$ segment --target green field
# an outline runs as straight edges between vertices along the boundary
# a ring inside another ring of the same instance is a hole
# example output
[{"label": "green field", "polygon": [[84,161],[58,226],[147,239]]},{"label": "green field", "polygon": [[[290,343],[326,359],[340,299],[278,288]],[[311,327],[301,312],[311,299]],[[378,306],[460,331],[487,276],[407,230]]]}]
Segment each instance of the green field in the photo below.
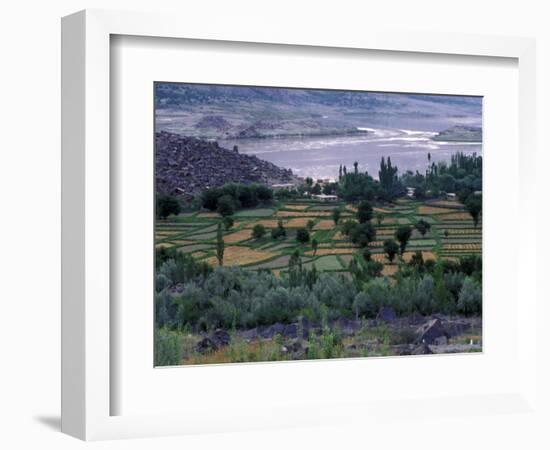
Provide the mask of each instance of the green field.
[{"label": "green field", "polygon": [[[227,260],[224,265],[238,265],[250,270],[269,269],[286,270],[291,254],[298,250],[305,268],[315,266],[317,270],[346,273],[354,254],[361,252],[340,232],[342,221],[354,217],[353,205],[343,202],[325,204],[305,199],[291,201],[276,202],[272,208],[259,208],[242,210],[235,213],[235,225],[224,232]],[[376,240],[368,246],[373,254],[383,254],[383,240],[393,237],[396,227],[406,224],[414,225],[420,218],[431,224],[431,229],[423,236],[415,229],[407,246],[407,252],[421,250],[426,255],[453,259],[457,257],[481,253],[481,223],[475,229],[472,220],[465,220],[466,212],[458,202],[452,211],[433,203],[402,198],[391,204],[374,205],[376,210],[382,217],[373,218],[377,234]],[[196,259],[216,265],[216,228],[221,219],[219,215],[197,211],[157,221],[155,240],[156,245],[171,248],[193,255]],[[296,241],[296,230],[307,226],[311,220],[310,243],[301,244]],[[270,233],[280,219],[287,232],[285,238],[273,240]],[[250,230],[257,224],[263,224],[267,232],[260,240],[252,238]],[[334,225],[330,211],[336,207],[341,208],[343,213],[339,226]],[[311,244],[313,237],[318,243],[318,250],[314,251]],[[419,210],[430,211],[430,214],[421,214]]]}]

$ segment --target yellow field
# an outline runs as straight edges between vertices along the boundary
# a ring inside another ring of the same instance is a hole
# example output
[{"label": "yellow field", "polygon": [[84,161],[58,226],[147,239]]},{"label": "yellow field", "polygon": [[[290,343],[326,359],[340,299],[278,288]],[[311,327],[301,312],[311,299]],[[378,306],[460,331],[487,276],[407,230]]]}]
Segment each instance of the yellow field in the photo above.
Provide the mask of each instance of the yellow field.
[{"label": "yellow field", "polygon": [[395,233],[396,229],[394,228],[386,228],[382,229],[377,229],[376,232],[377,236],[393,236]]},{"label": "yellow field", "polygon": [[[481,230],[479,229],[466,229],[448,228],[450,229],[446,229],[449,235],[457,235],[474,234],[481,235]],[[443,232],[446,230],[441,230]]]},{"label": "yellow field", "polygon": [[[436,257],[434,253],[430,251],[421,251],[424,261],[426,261],[430,259],[435,260],[436,260]],[[409,263],[412,257],[416,252],[410,251],[406,251],[403,256],[404,261]]]},{"label": "yellow field", "polygon": [[202,251],[199,251],[192,253],[193,257],[197,259],[199,259],[207,255],[207,253]]},{"label": "yellow field", "polygon": [[[376,253],[371,255],[371,258],[375,261],[384,263],[388,262],[387,258],[385,253]],[[421,251],[424,261],[426,261],[430,259],[435,260],[436,258],[435,254],[430,251]],[[406,262],[410,262],[411,258],[417,252],[406,251],[403,256],[403,260]],[[395,262],[399,257],[397,254],[393,262]]]},{"label": "yellow field", "polygon": [[326,211],[306,211],[302,212],[294,211],[277,211],[276,216],[279,217],[309,217],[309,218],[313,217],[330,216],[331,214],[330,212]]},{"label": "yellow field", "polygon": [[313,229],[316,230],[330,230],[334,228],[335,226],[334,221],[330,220],[320,220],[314,227]]},{"label": "yellow field", "polygon": [[169,242],[171,243],[180,246],[182,246],[194,243],[194,241],[184,240],[173,240]]},{"label": "yellow field", "polygon": [[401,198],[396,200],[396,203],[400,205],[404,205],[408,204],[413,200],[406,198]]},{"label": "yellow field", "polygon": [[333,235],[332,240],[334,241],[347,239],[346,238],[340,231],[338,231]]},{"label": "yellow field", "polygon": [[358,248],[358,247],[350,242],[335,242],[337,243],[333,243],[334,248],[335,247],[342,248]]},{"label": "yellow field", "polygon": [[[345,248],[318,248],[316,255],[319,256],[335,254],[350,254],[354,252],[355,248],[349,246]],[[308,256],[312,256],[314,254],[313,250],[309,250],[304,253],[304,254]]]},{"label": "yellow field", "polygon": [[223,239],[225,243],[235,243],[243,241],[251,238],[252,236],[252,230],[248,229],[244,229],[224,236]]},{"label": "yellow field", "polygon": [[287,204],[283,206],[284,209],[288,209],[298,211],[303,211],[307,209],[310,205],[304,204]]},{"label": "yellow field", "polygon": [[393,265],[385,264],[382,271],[382,275],[387,276],[392,276],[398,271],[398,267],[397,265]]},{"label": "yellow field", "polygon": [[221,217],[220,214],[219,214],[215,212],[202,212],[198,214],[197,217],[204,218],[219,218]]},{"label": "yellow field", "polygon": [[162,239],[167,238],[180,234],[182,234],[182,231],[178,231],[159,231],[155,233],[155,239]]},{"label": "yellow field", "polygon": [[170,248],[174,247],[174,244],[170,243],[161,243],[156,245],[155,244],[155,248],[159,249],[160,248]]},{"label": "yellow field", "polygon": [[345,206],[345,209],[352,212],[356,213],[357,212],[357,208],[352,205],[349,204]]},{"label": "yellow field", "polygon": [[456,213],[445,215],[440,217],[441,220],[445,221],[466,220],[472,220],[472,218],[470,214],[465,212],[458,212],[460,213]]},{"label": "yellow field", "polygon": [[302,228],[306,227],[309,220],[312,220],[309,218],[306,217],[302,218],[295,218],[288,220],[285,224],[284,222],[284,227],[289,228]]},{"label": "yellow field", "polygon": [[443,250],[460,250],[458,251],[465,250],[479,250],[483,249],[481,243],[462,243],[458,244],[443,244]]},{"label": "yellow field", "polygon": [[450,256],[446,256],[442,257],[443,260],[455,262],[459,262],[460,259],[458,257]]},{"label": "yellow field", "polygon": [[[387,262],[387,259],[385,253],[376,253],[371,255],[371,259],[374,261],[383,263]],[[397,259],[397,255],[396,258],[393,260]]]},{"label": "yellow field", "polygon": [[[274,228],[278,226],[278,220],[264,219],[265,220],[260,220],[252,223],[248,223],[245,228],[252,228],[256,225],[258,224],[263,225],[266,229]],[[284,220],[283,223],[284,225]]]},{"label": "yellow field", "polygon": [[463,206],[460,202],[456,201],[446,200],[440,200],[436,202],[431,203],[433,204],[431,205],[442,207],[458,207],[463,208]]},{"label": "yellow field", "polygon": [[[262,261],[273,257],[277,255],[277,253],[267,251],[250,249],[246,247],[232,246],[227,246],[224,251],[223,264],[224,266],[245,265]],[[212,265],[217,265],[218,263],[217,258],[214,256],[207,259],[206,262]]]},{"label": "yellow field", "polygon": [[434,214],[440,214],[451,213],[455,211],[455,210],[447,208],[441,208],[423,205],[418,207],[418,213],[421,214],[429,215]]},{"label": "yellow field", "polygon": [[373,241],[368,244],[369,247],[381,247],[383,245],[383,241]]}]

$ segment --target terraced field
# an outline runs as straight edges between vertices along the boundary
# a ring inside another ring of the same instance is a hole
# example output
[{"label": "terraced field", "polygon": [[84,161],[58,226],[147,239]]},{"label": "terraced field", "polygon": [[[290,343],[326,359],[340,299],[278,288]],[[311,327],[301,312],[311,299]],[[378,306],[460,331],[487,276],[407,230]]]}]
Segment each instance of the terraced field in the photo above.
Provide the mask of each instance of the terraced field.
[{"label": "terraced field", "polygon": [[[251,270],[270,269],[279,274],[286,271],[292,254],[297,248],[302,256],[303,267],[315,267],[319,270],[346,273],[353,258],[361,265],[360,249],[356,248],[333,222],[331,209],[338,207],[342,210],[341,221],[354,217],[356,209],[354,205],[342,202],[326,204],[304,199],[277,203],[272,206],[238,211],[234,217],[235,222],[232,228],[224,231],[225,252],[223,261],[226,266],[239,265]],[[431,229],[423,236],[415,229],[403,258],[407,262],[416,251],[421,251],[425,260],[439,257],[452,260],[462,256],[482,253],[481,222],[476,229],[470,216],[459,203],[445,200],[426,202],[402,198],[393,204],[375,205],[375,213],[383,216],[379,224],[376,216],[372,220],[377,232],[376,240],[369,244],[373,259],[384,264],[382,275],[392,277],[398,268],[397,262],[390,264],[384,253],[383,240],[393,237],[398,226],[405,224],[412,225],[421,219],[431,224]],[[157,247],[174,248],[213,265],[217,265],[216,250],[216,232],[220,217],[217,213],[198,211],[186,213],[157,222],[155,232],[155,243]],[[311,243],[299,244],[296,240],[297,228],[310,228],[310,234],[317,242],[317,249],[312,248]],[[287,231],[285,239],[275,240],[271,238],[271,229],[276,227],[280,220]],[[260,239],[253,239],[252,228],[258,224],[263,225],[268,233]]]}]

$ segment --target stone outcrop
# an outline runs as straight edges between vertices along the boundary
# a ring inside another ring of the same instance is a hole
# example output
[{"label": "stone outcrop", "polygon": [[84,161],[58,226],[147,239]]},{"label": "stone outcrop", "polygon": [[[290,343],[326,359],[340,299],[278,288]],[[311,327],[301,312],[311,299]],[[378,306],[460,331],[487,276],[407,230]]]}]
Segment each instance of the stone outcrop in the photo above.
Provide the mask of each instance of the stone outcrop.
[{"label": "stone outcrop", "polygon": [[298,181],[290,169],[285,169],[251,155],[243,155],[233,150],[220,147],[217,142],[187,137],[167,132],[156,133],[155,163],[156,179],[156,189],[159,193],[182,196],[188,201],[208,188],[219,187],[228,182],[270,184],[296,182]]}]

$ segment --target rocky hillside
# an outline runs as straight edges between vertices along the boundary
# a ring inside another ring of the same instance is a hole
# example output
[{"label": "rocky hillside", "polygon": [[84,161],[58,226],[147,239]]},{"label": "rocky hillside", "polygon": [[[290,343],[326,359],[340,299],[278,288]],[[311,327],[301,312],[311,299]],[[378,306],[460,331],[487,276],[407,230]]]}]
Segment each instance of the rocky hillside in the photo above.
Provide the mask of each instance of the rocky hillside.
[{"label": "rocky hillside", "polygon": [[164,131],[156,134],[156,192],[174,195],[179,195],[189,199],[208,188],[221,186],[226,183],[231,182],[271,184],[298,181],[290,169],[281,168],[269,162],[260,159],[255,156],[239,154],[237,149],[232,150],[220,147],[217,142],[188,137]]}]

